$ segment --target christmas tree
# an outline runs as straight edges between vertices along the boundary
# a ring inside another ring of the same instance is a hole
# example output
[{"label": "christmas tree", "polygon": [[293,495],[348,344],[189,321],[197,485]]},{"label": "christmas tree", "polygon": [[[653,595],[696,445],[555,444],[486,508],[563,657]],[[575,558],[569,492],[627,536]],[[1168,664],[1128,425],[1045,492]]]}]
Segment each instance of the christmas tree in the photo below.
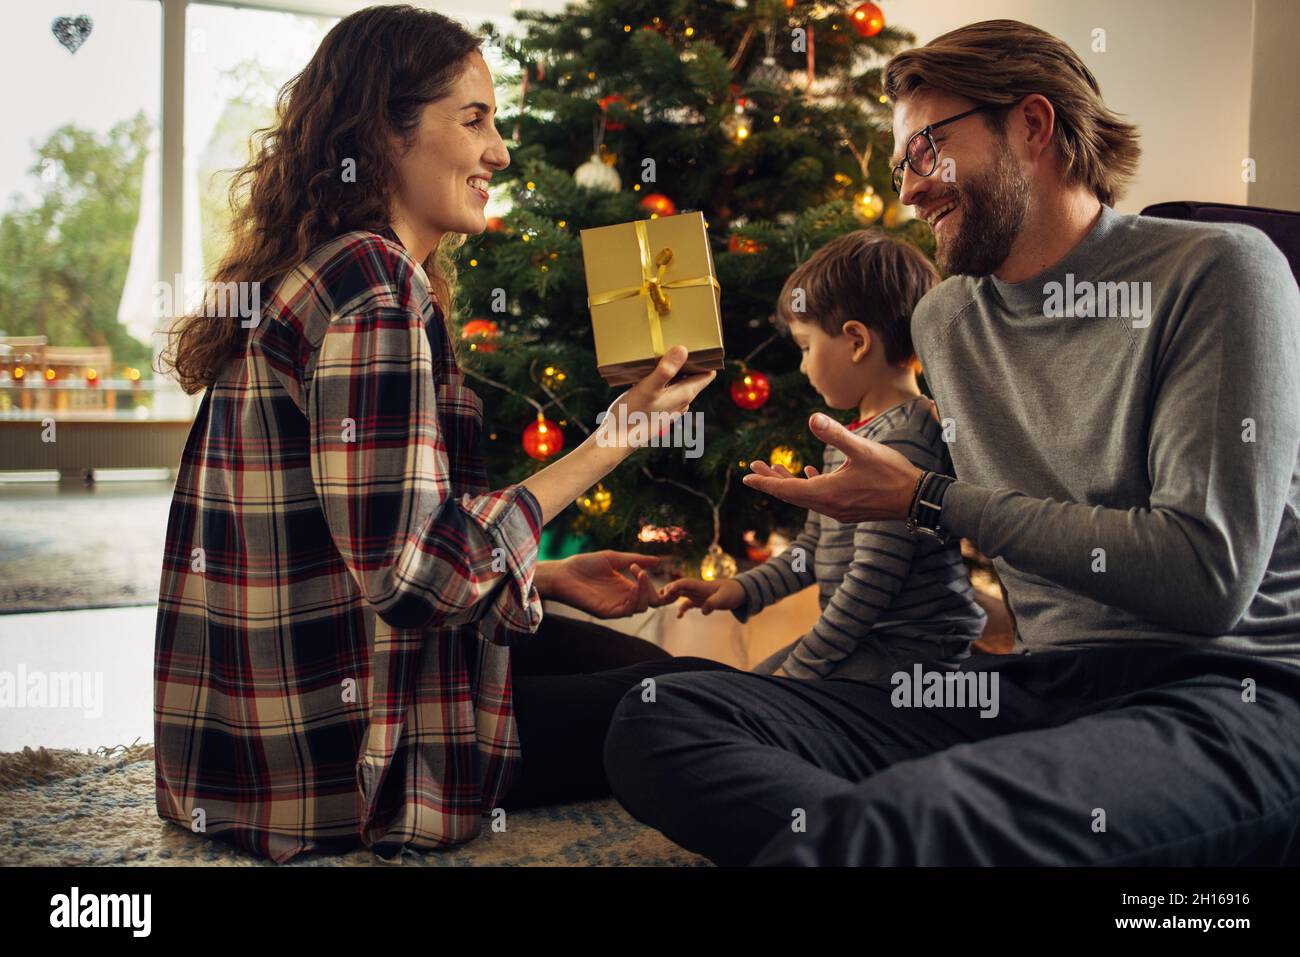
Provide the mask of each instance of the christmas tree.
[{"label": "christmas tree", "polygon": [[720,285],[727,368],[692,406],[704,416],[703,454],[694,459],[673,448],[641,450],[552,524],[546,545],[552,554],[598,546],[677,554],[687,570],[718,577],[734,571],[733,555],[761,561],[770,532],[797,530],[802,513],[740,483],[751,459],[820,465],[821,454],[806,430],[807,415],[823,406],[798,371],[800,354],[772,323],[776,300],[787,274],[821,245],[844,232],[872,225],[899,231],[930,252],[930,233],[898,204],[889,184],[892,143],[881,82],[882,62],[914,37],[888,25],[877,5],[785,0],[589,0],[557,14],[520,13],[521,33],[508,38],[486,23],[482,29],[513,71],[497,78],[521,92],[516,102],[501,101],[499,123],[511,142],[512,165],[495,179],[512,197],[512,210],[461,249],[457,307],[462,365],[485,401],[485,457],[494,484],[517,481],[587,435],[616,393],[597,376],[579,230],[694,210],[704,213]]}]

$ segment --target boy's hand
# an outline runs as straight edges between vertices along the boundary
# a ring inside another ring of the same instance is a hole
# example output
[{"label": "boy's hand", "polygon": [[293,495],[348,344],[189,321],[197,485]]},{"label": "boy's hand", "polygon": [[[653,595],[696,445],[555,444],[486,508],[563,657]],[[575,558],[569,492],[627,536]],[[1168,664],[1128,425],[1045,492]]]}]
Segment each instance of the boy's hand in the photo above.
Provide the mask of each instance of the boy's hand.
[{"label": "boy's hand", "polygon": [[714,610],[730,610],[740,607],[745,601],[745,593],[741,585],[733,579],[726,579],[719,581],[706,581],[698,579],[678,579],[668,584],[660,593],[666,602],[680,597],[684,599],[678,607],[677,618],[682,617],[689,608],[700,608],[706,616]]}]

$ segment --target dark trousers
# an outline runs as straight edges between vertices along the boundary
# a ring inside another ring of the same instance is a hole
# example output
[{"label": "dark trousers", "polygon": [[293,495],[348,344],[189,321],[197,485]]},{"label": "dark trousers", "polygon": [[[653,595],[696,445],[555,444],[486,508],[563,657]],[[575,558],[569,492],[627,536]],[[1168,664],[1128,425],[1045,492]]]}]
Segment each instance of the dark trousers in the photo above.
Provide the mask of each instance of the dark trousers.
[{"label": "dark trousers", "polygon": [[647,679],[682,672],[708,670],[736,670],[715,660],[673,656],[654,644],[593,623],[547,615],[535,635],[519,636],[512,645],[512,682],[515,713],[522,757],[521,766],[502,806],[511,809],[608,796],[610,791],[603,763],[604,742],[609,722],[623,695]]},{"label": "dark trousers", "polygon": [[981,719],[976,708],[894,707],[889,690],[839,680],[805,681],[735,671],[665,675],[656,680],[654,701],[635,690],[624,694],[610,725],[603,755],[609,782],[628,811],[678,843],[721,864],[984,865],[992,864],[1211,865],[1300,863],[1300,670],[1251,657],[1167,648],[1138,647],[1011,656],[976,655],[960,669],[998,675],[998,714]]}]

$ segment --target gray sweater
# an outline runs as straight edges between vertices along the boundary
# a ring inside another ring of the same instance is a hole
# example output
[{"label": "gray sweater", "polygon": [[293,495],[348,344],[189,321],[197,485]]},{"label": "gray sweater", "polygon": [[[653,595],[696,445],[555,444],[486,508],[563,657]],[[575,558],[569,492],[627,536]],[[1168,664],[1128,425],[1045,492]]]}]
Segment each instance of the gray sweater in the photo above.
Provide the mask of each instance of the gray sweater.
[{"label": "gray sweater", "polygon": [[[741,621],[777,600],[816,582],[822,614],[808,633],[769,657],[752,670],[768,675],[781,666],[795,678],[831,677],[887,684],[892,674],[918,660],[951,670],[969,655],[969,644],[980,636],[987,616],[978,604],[956,540],[945,545],[928,536],[912,537],[902,521],[844,523],[810,511],[803,531],[785,552],[736,577],[746,593],[746,603],[734,612]],[[854,430],[859,434],[894,448],[919,467],[950,474],[951,463],[928,399],[920,397],[886,410]],[[824,455],[822,472],[831,472],[843,462],[843,453],[828,445]]]},{"label": "gray sweater", "polygon": [[[1025,282],[1009,284],[994,278],[949,277],[926,296],[913,314],[913,338],[948,431],[956,478],[943,499],[941,523],[994,559],[1018,623],[1018,650],[1040,651],[1142,642],[1245,653],[1300,664],[1300,294],[1285,258],[1266,236],[1254,228],[1122,215],[1105,206],[1094,229],[1060,262]],[[1128,314],[1121,315],[1120,287],[1101,283],[1128,283]]]}]

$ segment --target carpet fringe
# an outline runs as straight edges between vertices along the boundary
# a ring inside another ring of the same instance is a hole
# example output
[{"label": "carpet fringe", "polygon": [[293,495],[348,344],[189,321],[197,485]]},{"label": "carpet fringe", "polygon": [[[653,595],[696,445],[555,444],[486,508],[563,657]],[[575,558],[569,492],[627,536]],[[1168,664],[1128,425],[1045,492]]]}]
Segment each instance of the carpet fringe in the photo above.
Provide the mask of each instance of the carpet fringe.
[{"label": "carpet fringe", "polygon": [[110,768],[140,761],[153,761],[155,749],[151,743],[143,743],[137,738],[134,743],[102,746],[92,751],[83,752],[71,749],[25,748],[21,751],[0,753],[0,790],[9,790],[75,776],[97,768],[103,768],[107,759]]}]

